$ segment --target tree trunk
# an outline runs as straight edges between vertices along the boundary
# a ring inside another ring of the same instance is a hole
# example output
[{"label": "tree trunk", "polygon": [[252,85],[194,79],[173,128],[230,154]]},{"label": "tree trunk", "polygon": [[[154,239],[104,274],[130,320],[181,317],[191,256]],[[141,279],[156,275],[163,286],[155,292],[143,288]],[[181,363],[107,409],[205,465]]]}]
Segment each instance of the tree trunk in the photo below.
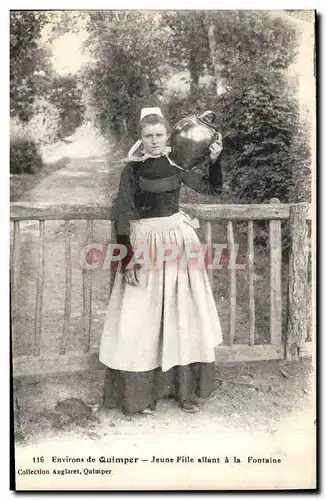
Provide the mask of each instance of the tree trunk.
[{"label": "tree trunk", "polygon": [[214,72],[216,87],[216,93],[218,97],[223,91],[222,83],[220,75],[221,66],[218,59],[218,52],[215,34],[215,25],[212,23],[208,23],[208,34],[209,46],[212,64],[213,64]]},{"label": "tree trunk", "polygon": [[197,93],[201,69],[201,63],[202,62],[198,61],[197,51],[193,50],[192,50],[190,54],[189,61],[190,83],[190,95],[192,96]]},{"label": "tree trunk", "polygon": [[291,250],[289,266],[288,299],[287,341],[287,359],[297,359],[300,348],[304,345],[307,335],[307,329],[309,317],[308,305],[309,301],[308,262],[308,235],[306,218],[308,208],[307,204],[301,204],[291,205],[290,210],[291,244]]}]

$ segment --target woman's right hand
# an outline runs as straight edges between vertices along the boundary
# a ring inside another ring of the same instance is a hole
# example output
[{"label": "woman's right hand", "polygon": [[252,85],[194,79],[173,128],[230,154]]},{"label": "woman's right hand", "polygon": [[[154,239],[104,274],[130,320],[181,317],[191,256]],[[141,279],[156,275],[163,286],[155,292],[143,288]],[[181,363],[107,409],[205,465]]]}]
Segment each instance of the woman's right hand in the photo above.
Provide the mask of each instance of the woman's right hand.
[{"label": "woman's right hand", "polygon": [[131,269],[127,269],[124,273],[124,275],[126,282],[127,283],[133,286],[139,286],[140,281],[139,280],[139,268],[140,267],[136,266],[135,267]]}]

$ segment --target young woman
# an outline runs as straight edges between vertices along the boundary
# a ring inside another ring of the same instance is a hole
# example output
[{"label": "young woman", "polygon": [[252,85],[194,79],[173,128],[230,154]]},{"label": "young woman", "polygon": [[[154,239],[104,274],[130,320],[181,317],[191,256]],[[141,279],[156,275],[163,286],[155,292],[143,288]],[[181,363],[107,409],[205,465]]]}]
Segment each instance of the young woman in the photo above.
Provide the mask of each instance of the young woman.
[{"label": "young woman", "polygon": [[[104,391],[104,407],[109,408],[119,407],[124,413],[154,413],[157,399],[170,396],[177,401],[181,410],[188,412],[199,411],[199,399],[208,397],[214,391],[214,347],[222,342],[220,323],[205,267],[184,256],[190,252],[200,249],[200,242],[191,224],[191,219],[179,211],[179,191],[182,183],[201,193],[215,195],[222,191],[222,174],[218,158],[223,146],[218,140],[211,146],[209,172],[206,176],[194,171],[184,171],[176,167],[167,155],[168,128],[159,108],[146,108],[141,111],[140,133],[144,156],[130,161],[122,171],[116,205],[115,225],[117,242],[125,246],[128,250],[116,274],[103,331],[100,349],[100,361],[107,366]],[[135,259],[138,247],[155,263],[151,268],[144,257],[142,265]],[[171,247],[171,258],[165,260],[164,250]],[[178,257],[173,258],[173,248],[178,248]]]}]

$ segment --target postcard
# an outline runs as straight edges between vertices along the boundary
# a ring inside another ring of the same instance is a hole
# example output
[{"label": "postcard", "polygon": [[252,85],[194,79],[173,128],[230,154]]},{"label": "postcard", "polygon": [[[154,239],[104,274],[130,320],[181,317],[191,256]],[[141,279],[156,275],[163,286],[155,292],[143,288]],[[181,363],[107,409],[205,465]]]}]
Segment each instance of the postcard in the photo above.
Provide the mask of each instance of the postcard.
[{"label": "postcard", "polygon": [[311,10],[82,10],[10,11],[10,264],[13,437],[14,468],[11,487],[17,491],[258,490],[316,490],[316,468],[315,267],[316,237],[316,102],[315,11]]}]

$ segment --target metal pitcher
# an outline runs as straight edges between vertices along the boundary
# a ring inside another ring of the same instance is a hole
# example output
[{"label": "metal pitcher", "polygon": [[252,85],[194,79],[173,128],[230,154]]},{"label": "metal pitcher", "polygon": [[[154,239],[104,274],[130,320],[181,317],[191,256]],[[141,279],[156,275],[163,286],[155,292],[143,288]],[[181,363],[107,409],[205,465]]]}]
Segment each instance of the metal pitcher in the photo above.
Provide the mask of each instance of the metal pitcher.
[{"label": "metal pitcher", "polygon": [[170,156],[171,160],[184,169],[189,170],[203,161],[206,156],[209,155],[209,146],[218,138],[222,138],[215,125],[216,116],[214,112],[207,110],[201,114],[188,116],[180,120],[173,128],[170,139],[171,152]]}]

